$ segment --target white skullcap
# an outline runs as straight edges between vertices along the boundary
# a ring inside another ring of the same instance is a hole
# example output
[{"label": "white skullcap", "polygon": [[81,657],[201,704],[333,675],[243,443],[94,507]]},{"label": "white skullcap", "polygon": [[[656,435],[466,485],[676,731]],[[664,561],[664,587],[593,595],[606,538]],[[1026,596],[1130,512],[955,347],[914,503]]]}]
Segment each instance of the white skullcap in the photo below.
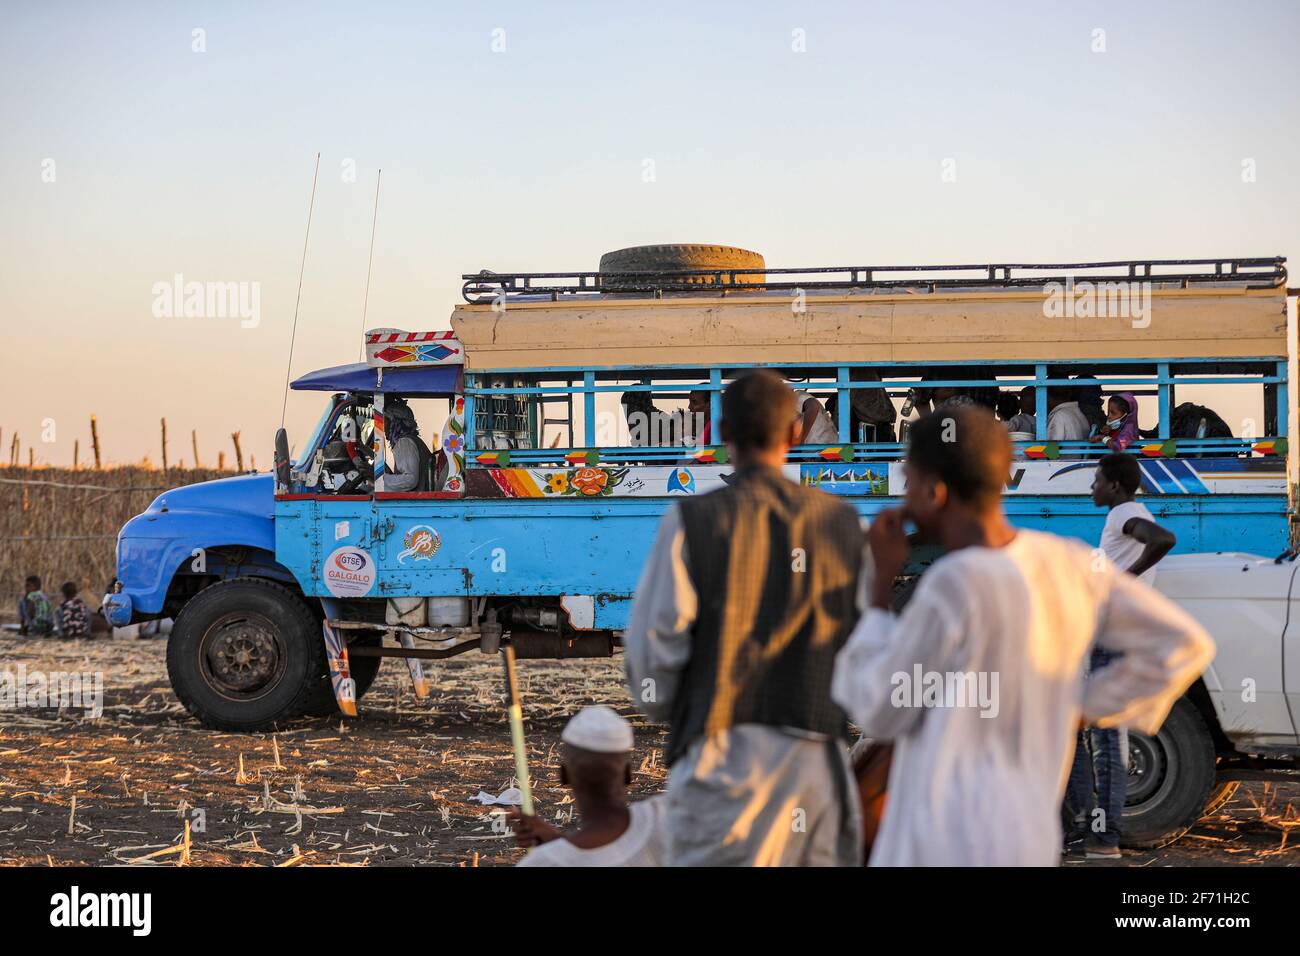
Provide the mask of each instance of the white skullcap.
[{"label": "white skullcap", "polygon": [[607,705],[585,706],[568,722],[561,735],[561,741],[572,746],[597,753],[627,753],[633,750],[633,732],[630,723]]}]

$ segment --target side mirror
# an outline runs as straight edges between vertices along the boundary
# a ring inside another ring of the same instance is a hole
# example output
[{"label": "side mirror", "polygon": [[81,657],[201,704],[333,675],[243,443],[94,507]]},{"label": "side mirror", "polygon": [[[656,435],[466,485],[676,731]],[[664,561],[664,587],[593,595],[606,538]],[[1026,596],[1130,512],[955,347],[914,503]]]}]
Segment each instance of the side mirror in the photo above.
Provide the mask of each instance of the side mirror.
[{"label": "side mirror", "polygon": [[286,493],[289,489],[291,470],[291,464],[286,430],[282,427],[276,431],[274,446],[274,470],[277,493]]}]

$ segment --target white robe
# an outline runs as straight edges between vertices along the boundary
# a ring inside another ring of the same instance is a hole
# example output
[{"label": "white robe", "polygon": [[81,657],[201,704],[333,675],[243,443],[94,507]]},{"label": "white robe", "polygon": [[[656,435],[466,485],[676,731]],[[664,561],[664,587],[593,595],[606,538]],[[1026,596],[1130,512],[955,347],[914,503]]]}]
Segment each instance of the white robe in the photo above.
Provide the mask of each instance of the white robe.
[{"label": "white robe", "polygon": [[[901,616],[873,609],[864,616],[836,661],[831,694],[868,737],[895,741],[886,809],[869,864],[876,866],[931,865],[1056,865],[1061,851],[1059,808],[1081,715],[1098,726],[1127,726],[1155,734],[1175,701],[1213,658],[1213,641],[1189,615],[1082,543],[1040,532],[1022,530],[1001,549],[970,547],[943,557],[925,574]],[[917,706],[911,689],[920,667],[923,687],[926,672],[984,675],[987,701],[967,700],[965,706]],[[1124,654],[1083,683],[1084,664],[1093,643]]]}]

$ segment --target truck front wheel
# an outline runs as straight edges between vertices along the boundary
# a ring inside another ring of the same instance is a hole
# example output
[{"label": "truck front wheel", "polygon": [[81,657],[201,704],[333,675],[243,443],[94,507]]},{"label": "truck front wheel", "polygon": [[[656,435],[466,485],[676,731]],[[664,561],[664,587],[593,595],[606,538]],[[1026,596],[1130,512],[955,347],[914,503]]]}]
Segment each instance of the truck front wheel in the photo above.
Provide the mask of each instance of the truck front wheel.
[{"label": "truck front wheel", "polygon": [[301,597],[279,584],[260,579],[250,578],[219,582],[204,589],[184,606],[175,622],[167,650],[168,673],[174,691],[187,710],[207,727],[238,732],[264,731],[303,713],[326,668],[324,646],[317,620]]}]

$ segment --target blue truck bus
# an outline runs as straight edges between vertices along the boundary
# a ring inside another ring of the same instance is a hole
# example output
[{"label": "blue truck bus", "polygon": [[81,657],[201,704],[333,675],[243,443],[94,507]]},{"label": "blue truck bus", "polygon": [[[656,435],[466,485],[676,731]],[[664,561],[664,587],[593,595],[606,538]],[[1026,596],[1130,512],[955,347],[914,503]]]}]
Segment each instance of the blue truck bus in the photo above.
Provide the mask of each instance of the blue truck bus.
[{"label": "blue truck bus", "polygon": [[444,331],[373,330],[366,335],[366,361],[311,372],[291,387],[326,393],[320,421],[294,456],[282,430],[272,471],[168,490],[122,529],[117,545],[118,591],[104,600],[114,625],[172,616],[167,666],[174,689],[190,713],[209,726],[238,731],[267,730],[296,715],[355,711],[385,657],[404,657],[420,694],[428,687],[423,663],[511,643],[520,658],[608,656],[614,652],[659,519],[675,499],[721,487],[730,475],[726,451],[715,439],[721,392],[734,377],[755,366],[775,369],[830,422],[821,442],[795,447],[785,470],[791,479],[849,499],[866,519],[899,495],[908,422],[940,400],[1019,402],[1017,456],[1006,486],[1006,507],[1015,524],[1098,541],[1104,515],[1089,496],[1094,458],[1110,449],[1093,438],[1053,439],[1052,413],[1069,400],[1086,409],[1119,392],[1136,396],[1141,432],[1127,449],[1141,460],[1144,502],[1178,536],[1178,552],[1280,555],[1291,546],[1293,517],[1286,273],[1284,259],[1158,260],[1064,264],[767,269],[761,258],[718,247],[642,247],[621,271],[465,275],[464,298]]}]

